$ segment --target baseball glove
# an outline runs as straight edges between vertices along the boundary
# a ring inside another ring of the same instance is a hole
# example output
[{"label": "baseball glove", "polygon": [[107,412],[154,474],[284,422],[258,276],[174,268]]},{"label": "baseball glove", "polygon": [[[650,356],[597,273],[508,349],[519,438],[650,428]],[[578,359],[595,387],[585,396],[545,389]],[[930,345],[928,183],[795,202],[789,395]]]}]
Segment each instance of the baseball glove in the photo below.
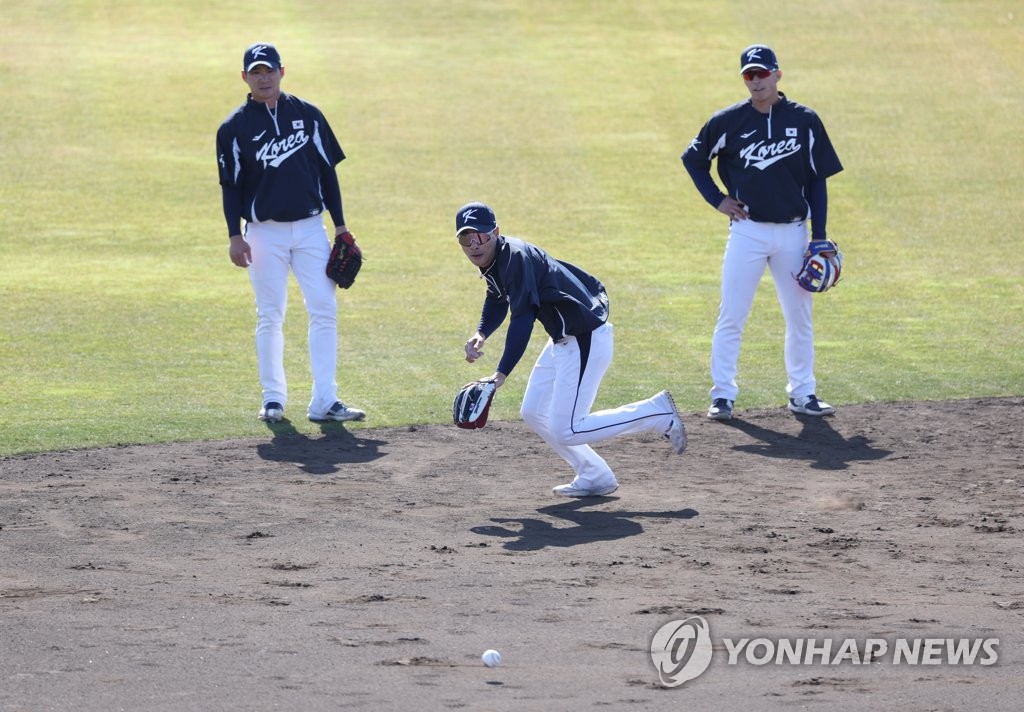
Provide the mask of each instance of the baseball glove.
[{"label": "baseball glove", "polygon": [[453,406],[453,420],[455,425],[464,429],[474,429],[483,428],[486,424],[490,406],[498,386],[493,381],[482,380],[469,383],[462,387],[455,398]]},{"label": "baseball glove", "polygon": [[363,260],[361,250],[356,244],[353,235],[347,231],[337,235],[326,268],[326,275],[337,284],[339,288],[347,289],[351,287],[361,267]]},{"label": "baseball glove", "polygon": [[839,281],[843,263],[843,256],[837,244],[831,240],[811,240],[804,255],[803,264],[800,273],[794,276],[799,285],[807,291],[818,293],[827,291]]}]

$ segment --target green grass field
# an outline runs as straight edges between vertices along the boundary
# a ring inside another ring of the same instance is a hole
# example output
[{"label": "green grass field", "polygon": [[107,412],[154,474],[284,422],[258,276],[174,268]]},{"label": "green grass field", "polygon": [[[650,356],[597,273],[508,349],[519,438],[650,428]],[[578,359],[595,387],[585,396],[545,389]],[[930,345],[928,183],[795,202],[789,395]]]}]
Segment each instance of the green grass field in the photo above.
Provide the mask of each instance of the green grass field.
[{"label": "green grass field", "polygon": [[[830,235],[842,244],[847,260],[844,283],[816,303],[819,393],[833,403],[1024,394],[1024,261],[1020,250],[1024,91],[1015,65],[1024,19],[1016,0],[783,2],[752,8],[748,3],[645,0],[593,3],[580,0],[283,2],[254,8],[247,2],[0,1],[6,36],[0,51],[6,73],[1,171],[0,455],[98,445],[259,435],[252,295],[245,273],[229,263],[214,156],[214,130],[246,94],[239,75],[242,50],[257,39],[275,42],[288,69],[283,88],[321,106],[349,156],[339,170],[347,218],[369,259],[354,289],[340,293],[341,397],[369,411],[368,427],[445,421],[457,386],[494,368],[501,346],[496,337],[484,366],[464,364],[460,347],[475,325],[484,289],[451,236],[454,209],[473,198],[492,203],[504,232],[530,239],[597,274],[610,289],[618,350],[597,405],[619,404],[670,386],[686,411],[706,408],[709,341],[716,313],[725,220],[698,197],[678,157],[710,112],[746,96],[737,72],[738,51],[754,40],[774,45],[783,68],[782,91],[820,113],[846,169],[830,182]],[[767,277],[749,323],[741,363],[740,408],[783,404],[782,321]],[[295,287],[286,335],[292,418],[301,432],[319,432],[302,417],[309,389],[304,310]],[[543,340],[538,335],[503,393],[491,417],[515,419],[526,373]]]}]

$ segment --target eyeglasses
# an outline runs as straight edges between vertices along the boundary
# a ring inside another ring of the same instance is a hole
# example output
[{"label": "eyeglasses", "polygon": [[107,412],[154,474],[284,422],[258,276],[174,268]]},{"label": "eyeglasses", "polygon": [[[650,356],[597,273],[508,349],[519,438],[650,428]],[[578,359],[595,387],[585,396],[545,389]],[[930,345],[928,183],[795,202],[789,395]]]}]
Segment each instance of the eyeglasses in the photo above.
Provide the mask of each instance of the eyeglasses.
[{"label": "eyeglasses", "polygon": [[749,70],[742,73],[743,78],[747,81],[751,81],[756,78],[759,79],[764,79],[768,77],[772,74],[772,70],[762,69],[756,69],[754,70]]},{"label": "eyeglasses", "polygon": [[468,230],[461,233],[457,236],[460,245],[467,247],[474,245],[482,245],[487,243],[493,235],[493,231],[489,232],[477,232]]}]

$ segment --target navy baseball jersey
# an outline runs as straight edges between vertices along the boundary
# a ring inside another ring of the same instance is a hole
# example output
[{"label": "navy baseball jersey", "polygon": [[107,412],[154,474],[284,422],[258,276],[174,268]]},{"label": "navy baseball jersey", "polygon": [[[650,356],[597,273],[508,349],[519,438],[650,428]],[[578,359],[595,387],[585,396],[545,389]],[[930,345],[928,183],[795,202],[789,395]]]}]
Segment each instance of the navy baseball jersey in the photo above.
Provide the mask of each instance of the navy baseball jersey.
[{"label": "navy baseball jersey", "polygon": [[[295,96],[282,93],[274,110],[250,98],[233,112],[219,127],[216,138],[220,183],[224,190],[225,214],[230,234],[237,234],[240,218],[250,222],[268,221],[291,222],[321,214],[326,207],[335,218],[335,224],[344,224],[334,167],[346,157],[325,118],[317,107]],[[237,196],[238,206],[232,204]]]},{"label": "navy baseball jersey", "polygon": [[479,329],[481,335],[488,336],[501,324],[507,314],[511,313],[511,321],[506,339],[505,352],[499,370],[507,375],[525,351],[534,320],[539,321],[552,339],[558,341],[568,336],[585,336],[607,322],[609,314],[609,301],[605,288],[599,280],[576,266],[553,258],[538,246],[513,237],[499,236],[495,259],[489,267],[481,270],[481,276],[487,281],[487,292]]},{"label": "navy baseball jersey", "polygon": [[825,179],[841,171],[842,166],[820,119],[813,110],[790,100],[780,93],[781,100],[766,114],[759,112],[748,99],[714,113],[680,157],[706,201],[716,208],[724,197],[710,179],[711,160],[717,158],[717,171],[730,196],[747,205],[750,219],[759,222],[786,223],[809,217],[809,188],[812,181]]}]

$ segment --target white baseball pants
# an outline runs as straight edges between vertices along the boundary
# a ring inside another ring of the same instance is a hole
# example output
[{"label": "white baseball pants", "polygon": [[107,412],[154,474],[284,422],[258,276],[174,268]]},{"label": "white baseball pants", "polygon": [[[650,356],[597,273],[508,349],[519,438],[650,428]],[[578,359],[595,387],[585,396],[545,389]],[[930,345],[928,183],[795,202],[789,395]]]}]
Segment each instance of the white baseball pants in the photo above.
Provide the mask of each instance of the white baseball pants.
[{"label": "white baseball pants", "polygon": [[310,363],[313,382],[309,413],[321,416],[337,401],[336,369],[337,363],[337,307],[335,285],[324,273],[331,249],[321,215],[294,222],[280,222],[270,221],[247,224],[245,237],[251,248],[252,262],[247,271],[255,294],[257,317],[255,340],[263,403],[275,401],[287,405],[288,395],[283,359],[284,351],[283,327],[287,306],[289,268],[293,272],[302,292],[309,319],[308,342]]},{"label": "white baseball pants", "polygon": [[522,419],[572,466],[576,476],[573,482],[588,487],[614,484],[617,480],[610,467],[589,445],[623,434],[648,431],[667,432],[672,422],[673,411],[668,399],[661,395],[613,409],[590,412],[603,377],[612,360],[613,352],[613,326],[607,323],[591,333],[588,354],[575,336],[555,342],[550,339],[539,356],[528,381],[521,409]]},{"label": "white baseball pants", "polygon": [[788,376],[787,393],[793,398],[815,394],[813,325],[812,320],[812,294],[799,286],[793,276],[800,272],[808,240],[806,221],[784,224],[756,222],[749,220],[732,221],[723,260],[720,310],[711,345],[711,373],[713,385],[710,391],[711,399],[722,398],[735,400],[738,393],[736,378],[743,331],[752,306],[756,290],[767,265],[771,273],[785,322],[784,360]]}]

